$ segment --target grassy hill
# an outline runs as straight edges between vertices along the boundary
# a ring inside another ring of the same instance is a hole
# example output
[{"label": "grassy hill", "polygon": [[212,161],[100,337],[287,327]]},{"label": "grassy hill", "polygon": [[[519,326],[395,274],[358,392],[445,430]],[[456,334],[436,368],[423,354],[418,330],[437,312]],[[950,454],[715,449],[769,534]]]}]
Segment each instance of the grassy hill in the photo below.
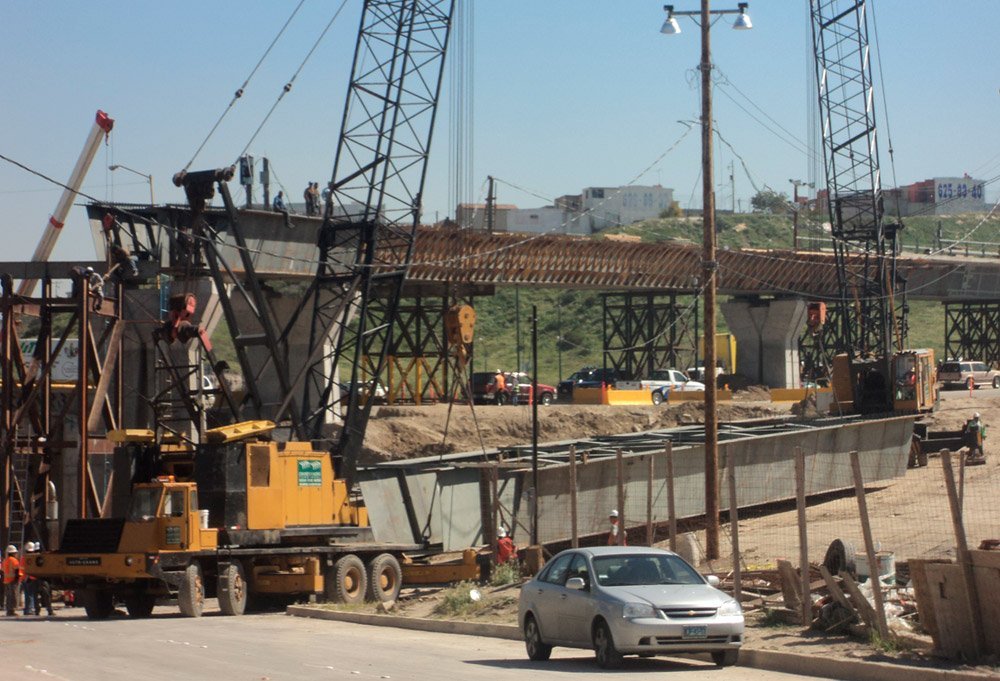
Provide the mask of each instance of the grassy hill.
[{"label": "grassy hill", "polygon": [[[520,318],[521,368],[530,372],[531,349],[530,322],[532,304],[538,308],[539,381],[552,383],[583,366],[602,364],[602,302],[600,292],[521,287],[517,292],[513,287],[499,288],[495,297],[476,299],[477,320],[474,371],[511,370],[517,365],[516,329]],[[951,217],[919,217],[906,219],[901,239],[907,253],[936,247],[938,231],[944,241],[966,238],[972,241],[995,241],[1000,231],[1000,217],[983,222],[983,216],[964,215]],[[719,247],[790,248],[792,244],[792,222],[786,215],[754,214],[718,214],[717,221]],[[941,303],[914,301],[910,303],[910,329],[908,347],[933,347],[939,357],[943,356],[944,336],[944,309]],[[645,241],[684,240],[701,244],[702,224],[700,217],[677,217],[651,220],[617,228],[616,233],[634,235]],[[799,221],[800,247],[830,243],[820,221],[807,216]],[[223,322],[213,338],[220,356],[232,357],[232,345]],[[728,331],[720,312],[718,332]],[[691,303],[690,298],[681,297],[677,300],[682,306]]]}]

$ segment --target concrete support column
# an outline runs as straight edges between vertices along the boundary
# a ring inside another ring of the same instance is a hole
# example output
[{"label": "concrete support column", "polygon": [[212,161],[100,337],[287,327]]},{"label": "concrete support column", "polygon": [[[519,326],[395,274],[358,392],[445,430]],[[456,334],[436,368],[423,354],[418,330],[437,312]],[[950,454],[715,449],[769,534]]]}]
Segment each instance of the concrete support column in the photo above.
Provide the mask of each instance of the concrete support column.
[{"label": "concrete support column", "polygon": [[736,337],[738,373],[755,383],[777,388],[791,388],[800,387],[798,341],[805,327],[807,312],[807,303],[800,299],[790,299],[763,301],[736,300],[720,305],[727,324]]}]

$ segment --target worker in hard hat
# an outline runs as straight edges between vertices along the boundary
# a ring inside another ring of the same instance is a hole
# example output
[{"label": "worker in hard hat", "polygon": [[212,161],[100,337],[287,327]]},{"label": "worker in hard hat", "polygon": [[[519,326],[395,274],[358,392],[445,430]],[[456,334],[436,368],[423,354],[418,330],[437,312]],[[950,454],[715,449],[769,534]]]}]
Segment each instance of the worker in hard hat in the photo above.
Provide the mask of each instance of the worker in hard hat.
[{"label": "worker in hard hat", "polygon": [[2,569],[4,588],[4,596],[7,616],[15,616],[18,597],[18,586],[20,579],[20,562],[18,558],[18,550],[15,545],[11,544],[6,547],[6,556],[0,565]]},{"label": "worker in hard hat", "polygon": [[608,545],[618,545],[623,546],[627,545],[627,538],[620,524],[620,519],[618,509],[612,509],[609,514],[610,529],[607,542]]},{"label": "worker in hard hat", "polygon": [[984,441],[986,434],[986,425],[982,422],[980,413],[976,412],[971,419],[967,420],[962,429],[963,439],[963,445],[968,448],[967,456],[967,460],[978,463],[983,463],[985,460]]},{"label": "worker in hard hat", "polygon": [[[51,591],[51,586],[47,580],[29,575],[28,580],[34,583],[35,587],[35,596],[33,614],[40,615],[43,607],[49,616],[54,616],[54,611],[52,606]],[[25,553],[36,553],[40,551],[42,547],[39,542],[29,542],[30,546],[25,545]],[[25,605],[27,611],[27,601]]]},{"label": "worker in hard hat", "polygon": [[498,531],[497,548],[497,564],[503,564],[516,558],[516,547],[512,539],[505,528],[502,525]]},{"label": "worker in hard hat", "polygon": [[[36,577],[25,574],[25,559],[20,566],[19,575],[22,585],[24,597],[24,601],[23,614],[26,616],[36,614],[38,581]],[[34,542],[29,541],[24,544],[25,554],[33,553],[37,550]]]}]

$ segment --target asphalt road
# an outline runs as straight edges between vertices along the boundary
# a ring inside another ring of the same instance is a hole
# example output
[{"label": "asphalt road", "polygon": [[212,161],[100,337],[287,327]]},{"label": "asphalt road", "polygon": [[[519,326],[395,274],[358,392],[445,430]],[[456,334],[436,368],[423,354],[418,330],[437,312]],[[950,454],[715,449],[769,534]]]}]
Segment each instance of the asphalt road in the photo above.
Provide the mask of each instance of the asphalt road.
[{"label": "asphalt road", "polygon": [[207,615],[199,619],[181,618],[172,608],[158,607],[150,620],[130,620],[124,617],[98,622],[86,620],[79,609],[59,610],[54,618],[0,618],[0,679],[27,681],[157,681],[282,681],[359,679],[427,680],[446,679],[518,679],[625,676],[636,678],[659,672],[670,672],[670,679],[771,680],[799,678],[790,675],[739,667],[719,669],[706,660],[691,658],[627,659],[623,670],[610,673],[598,669],[590,652],[557,649],[548,663],[532,663],[526,659],[523,646],[517,642],[477,637],[429,633],[289,617],[282,614],[252,615],[239,618]]}]

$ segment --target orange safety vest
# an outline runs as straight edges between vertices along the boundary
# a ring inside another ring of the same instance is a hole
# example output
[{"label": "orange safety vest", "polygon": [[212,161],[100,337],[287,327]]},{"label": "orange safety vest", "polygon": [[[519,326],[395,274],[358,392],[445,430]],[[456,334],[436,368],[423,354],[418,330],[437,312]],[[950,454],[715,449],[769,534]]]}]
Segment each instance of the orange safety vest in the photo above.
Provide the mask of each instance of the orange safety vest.
[{"label": "orange safety vest", "polygon": [[2,561],[3,578],[4,584],[10,584],[19,581],[19,575],[23,574],[20,562],[15,556],[9,556]]},{"label": "orange safety vest", "polygon": [[509,537],[505,537],[498,540],[498,551],[497,562],[502,564],[510,560],[516,555],[516,548],[511,538]]}]

